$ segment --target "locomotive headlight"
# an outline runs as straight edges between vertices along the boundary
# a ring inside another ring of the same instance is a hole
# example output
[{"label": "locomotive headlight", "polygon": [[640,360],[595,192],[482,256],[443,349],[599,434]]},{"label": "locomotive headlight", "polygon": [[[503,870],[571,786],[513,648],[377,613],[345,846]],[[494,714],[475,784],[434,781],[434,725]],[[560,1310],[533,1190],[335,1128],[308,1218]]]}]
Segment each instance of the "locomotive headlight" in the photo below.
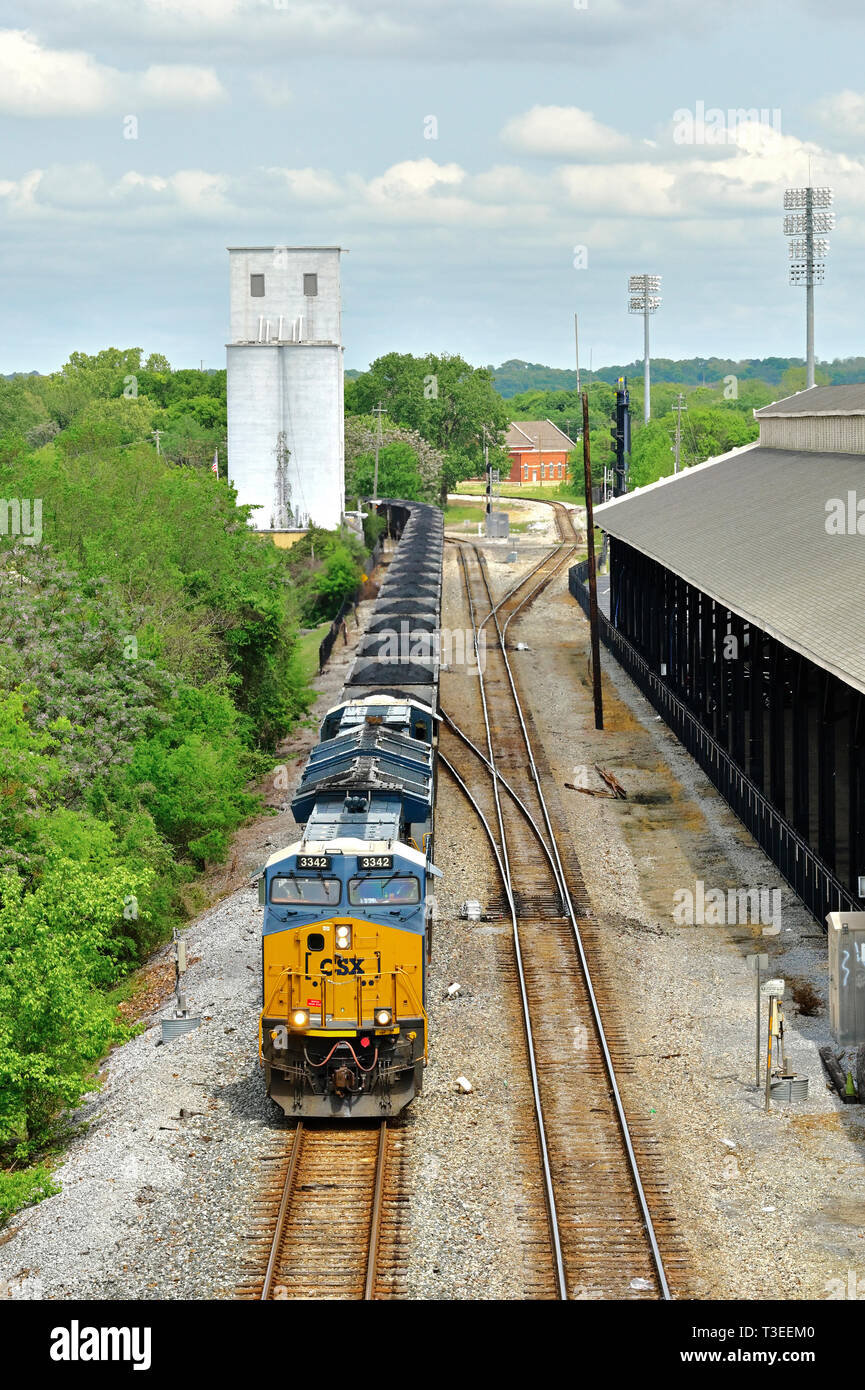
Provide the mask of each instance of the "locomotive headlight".
[{"label": "locomotive headlight", "polygon": [[309,1022],[309,1014],[308,1010],[302,1009],[298,1009],[291,1012],[291,1023],[293,1027],[298,1029],[305,1028]]},{"label": "locomotive headlight", "polygon": [[374,1018],[376,1025],[383,1027],[391,1023],[393,1018],[392,1011],[383,1008],[375,1010]]},{"label": "locomotive headlight", "polygon": [[338,924],[335,929],[335,941],[337,949],[346,950],[351,948],[352,929],[350,925],[344,924]]}]

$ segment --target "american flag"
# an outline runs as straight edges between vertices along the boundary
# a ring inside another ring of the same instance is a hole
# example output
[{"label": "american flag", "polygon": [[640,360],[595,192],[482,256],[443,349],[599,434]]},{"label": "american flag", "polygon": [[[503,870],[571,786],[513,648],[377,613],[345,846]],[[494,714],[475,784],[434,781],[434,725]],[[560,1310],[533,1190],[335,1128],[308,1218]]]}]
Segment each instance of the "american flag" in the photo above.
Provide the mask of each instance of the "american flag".
[{"label": "american flag", "polygon": [[218,449],[215,451],[212,466],[212,470],[217,477],[219,473],[218,464]]}]

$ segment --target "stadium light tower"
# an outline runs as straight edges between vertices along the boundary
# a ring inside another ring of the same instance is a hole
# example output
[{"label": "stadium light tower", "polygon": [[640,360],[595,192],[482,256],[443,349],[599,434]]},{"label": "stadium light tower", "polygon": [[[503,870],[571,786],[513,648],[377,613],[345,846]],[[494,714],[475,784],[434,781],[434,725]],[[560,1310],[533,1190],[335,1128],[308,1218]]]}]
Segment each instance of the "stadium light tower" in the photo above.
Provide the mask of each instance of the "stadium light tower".
[{"label": "stadium light tower", "polygon": [[661,304],[660,291],[661,277],[657,275],[641,274],[629,277],[629,312],[642,314],[644,318],[644,422],[648,423],[650,416],[650,346],[649,323],[650,316]]},{"label": "stadium light tower", "polygon": [[814,284],[823,282],[825,268],[824,259],[829,249],[829,241],[819,234],[833,230],[835,223],[835,213],[816,210],[829,208],[833,200],[832,189],[808,187],[787,189],[784,196],[784,234],[792,238],[789,244],[790,266],[790,284],[806,286],[806,343],[807,387],[815,386],[814,329]]}]

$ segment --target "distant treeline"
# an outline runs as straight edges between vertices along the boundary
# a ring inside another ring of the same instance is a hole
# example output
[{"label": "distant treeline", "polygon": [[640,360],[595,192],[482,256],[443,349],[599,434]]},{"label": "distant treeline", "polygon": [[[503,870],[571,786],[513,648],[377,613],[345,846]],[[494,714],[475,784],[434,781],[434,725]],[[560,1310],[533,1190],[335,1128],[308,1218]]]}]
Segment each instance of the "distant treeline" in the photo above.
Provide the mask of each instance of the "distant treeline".
[{"label": "distant treeline", "polygon": [[[652,357],[652,383],[673,383],[685,385],[713,385],[734,374],[739,380],[760,380],[770,385],[779,385],[784,374],[792,367],[805,367],[802,357],[772,357],[737,361],[713,357],[675,360]],[[576,371],[510,359],[498,367],[489,366],[496,388],[505,399],[530,390],[573,390],[576,385]],[[865,357],[853,357],[818,363],[822,381],[828,384],[865,381]],[[642,379],[643,364],[641,360],[600,368],[592,372],[581,371],[582,382],[601,381],[613,384],[622,374],[631,380]]]}]

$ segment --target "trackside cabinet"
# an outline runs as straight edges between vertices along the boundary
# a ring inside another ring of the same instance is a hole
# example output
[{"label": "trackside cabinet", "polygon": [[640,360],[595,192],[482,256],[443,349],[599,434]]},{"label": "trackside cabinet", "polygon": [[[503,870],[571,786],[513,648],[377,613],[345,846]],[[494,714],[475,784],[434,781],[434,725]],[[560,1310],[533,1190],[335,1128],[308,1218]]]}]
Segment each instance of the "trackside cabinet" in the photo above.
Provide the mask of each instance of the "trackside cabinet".
[{"label": "trackside cabinet", "polygon": [[840,1046],[855,1046],[865,1042],[865,912],[831,912],[827,917],[830,985],[830,1024],[833,1037]]}]

